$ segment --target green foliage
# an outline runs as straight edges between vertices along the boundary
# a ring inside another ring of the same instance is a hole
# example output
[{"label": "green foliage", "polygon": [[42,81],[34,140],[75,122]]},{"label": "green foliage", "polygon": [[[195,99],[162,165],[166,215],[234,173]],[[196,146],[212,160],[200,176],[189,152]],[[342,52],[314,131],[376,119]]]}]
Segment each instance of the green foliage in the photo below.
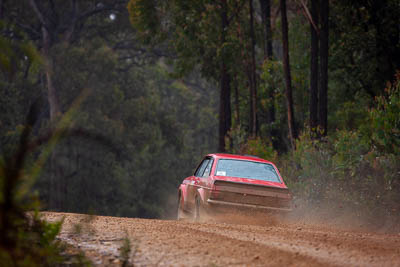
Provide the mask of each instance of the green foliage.
[{"label": "green foliage", "polygon": [[377,106],[370,111],[371,127],[371,138],[374,145],[376,145],[379,150],[385,153],[392,153],[400,156],[400,82],[400,71],[397,74],[397,80],[393,84],[389,84],[385,91],[385,95],[377,97],[376,100]]},{"label": "green foliage", "polygon": [[399,209],[399,204],[400,181],[398,174],[399,168],[397,163],[399,157],[391,154],[385,154],[378,156],[360,132],[343,130],[336,132],[336,136],[319,141],[311,139],[308,134],[304,134],[298,139],[296,151],[280,158],[278,165],[283,176],[296,197],[315,205],[321,203],[325,203],[337,208],[345,206],[346,208],[358,210],[355,215],[380,216],[394,216]]},{"label": "green foliage", "polygon": [[247,154],[254,155],[273,162],[277,159],[277,152],[273,150],[271,143],[266,142],[258,138],[253,140],[248,140],[247,144],[246,153]]},{"label": "green foliage", "polygon": [[155,36],[158,32],[160,25],[160,20],[156,10],[156,6],[158,1],[154,0],[130,0],[128,4],[127,8],[130,14],[130,20],[133,26],[138,29],[138,33],[142,36],[142,38],[145,43],[151,43],[151,38]]},{"label": "green foliage", "polygon": [[229,132],[229,137],[231,138],[226,138],[226,150],[232,153],[237,154],[245,154],[257,156],[264,159],[274,162],[277,158],[277,152],[273,148],[271,143],[258,137],[259,138],[253,139],[249,138],[241,128],[237,128]]},{"label": "green foliage", "polygon": [[123,239],[123,243],[121,247],[120,248],[120,256],[122,260],[122,267],[130,266],[129,265],[130,261],[131,247],[131,242],[128,236]]},{"label": "green foliage", "polygon": [[60,263],[65,260],[61,255],[62,247],[60,243],[54,239],[59,232],[62,222],[49,224],[42,220],[37,213],[30,218],[14,218],[11,226],[7,229],[1,229],[7,231],[12,241],[12,244],[2,244],[2,248],[0,250],[0,261],[3,265],[1,266],[52,266]]},{"label": "green foliage", "polygon": [[18,38],[17,40],[8,38],[4,35],[0,35],[0,130],[0,153],[12,153],[18,145],[18,138],[21,134],[30,105],[35,102],[40,94],[40,91],[34,78],[42,63],[41,57],[33,44],[24,37],[17,27],[11,23],[6,23],[0,20],[0,32],[7,32],[12,31]]},{"label": "green foliage", "polygon": [[[73,42],[61,41],[65,35],[65,31],[56,36],[49,50],[53,65],[51,72],[54,87],[60,100],[61,111],[66,112],[83,93],[88,95],[70,115],[66,128],[77,134],[71,135],[63,134],[63,138],[56,141],[48,151],[44,146],[32,152],[27,163],[27,169],[35,172],[38,177],[33,188],[24,186],[24,190],[29,192],[36,191],[40,194],[41,208],[75,212],[127,216],[155,217],[170,216],[171,203],[175,204],[176,187],[183,177],[190,175],[198,161],[204,154],[213,152],[216,145],[216,113],[217,99],[214,87],[203,80],[195,73],[180,80],[173,80],[169,74],[171,69],[160,56],[147,51],[136,40],[139,35],[132,30],[126,10],[111,9],[116,19],[110,21],[108,12],[101,12],[85,21],[87,28],[72,35]],[[9,71],[0,73],[3,78],[0,84],[0,150],[7,155],[12,155],[18,149],[18,141],[24,128],[26,114],[32,103],[37,102],[40,107],[37,124],[33,125],[33,136],[41,138],[49,135],[57,124],[48,119],[49,104],[42,97],[47,97],[46,76],[35,71],[34,47],[41,47],[41,41],[18,42],[13,39],[11,33],[16,37],[18,30],[4,27],[1,31],[5,49],[0,51],[16,66],[12,70],[14,79],[9,79]],[[21,14],[16,19],[20,25],[36,25],[36,17],[22,15],[30,8],[29,4],[6,2],[5,6],[8,21],[16,14]],[[54,8],[61,14],[72,7],[68,3],[56,0]],[[91,10],[93,2],[79,3],[79,10]],[[103,1],[104,7],[99,4],[98,8],[107,10],[113,1]],[[46,165],[39,168],[34,164],[38,160]],[[42,10],[49,8],[46,3],[40,3]],[[24,44],[31,44],[31,51]],[[43,162],[42,158],[50,160]]]},{"label": "green foliage", "polygon": [[[27,63],[32,64],[33,69],[37,69],[42,63],[41,58],[32,43],[26,40],[22,41],[18,40],[11,40],[3,36],[0,36],[0,70],[7,76],[8,80],[14,79],[17,71]],[[8,30],[4,25],[4,24],[0,19],[0,32]]]},{"label": "green foliage", "polygon": [[334,132],[338,129],[357,130],[360,126],[368,124],[369,113],[366,108],[371,100],[365,98],[360,95],[357,102],[350,101],[339,103],[332,108],[334,110],[330,114],[329,118],[330,122],[330,131]]},{"label": "green foliage", "polygon": [[359,133],[355,131],[347,131],[338,131],[336,139],[333,143],[335,153],[332,159],[335,164],[335,174],[341,179],[346,179],[346,177],[354,177],[357,172],[357,167],[361,164],[364,159],[364,156],[369,150],[368,144],[362,141]]},{"label": "green foliage", "polygon": [[[56,45],[51,52],[55,63],[54,78],[65,111],[81,93],[87,91],[88,95],[79,107],[74,116],[70,127],[91,133],[95,138],[88,138],[84,135],[65,138],[58,143],[54,151],[58,158],[51,164],[46,164],[44,171],[35,187],[39,192],[43,203],[48,204],[47,208],[73,212],[126,216],[155,217],[168,216],[171,209],[167,200],[176,195],[176,187],[183,177],[190,175],[197,162],[203,155],[214,151],[217,119],[215,113],[216,91],[196,74],[181,80],[172,80],[168,73],[168,68],[162,61],[152,64],[131,67],[126,71],[118,71],[125,62],[119,60],[120,52],[114,50],[101,38],[94,38],[82,44],[73,46]],[[54,176],[59,177],[56,182],[61,189],[57,193],[47,190],[53,182]],[[39,132],[45,134],[50,124],[47,120],[43,120]],[[57,196],[57,206],[51,206],[52,194]],[[100,140],[95,136],[102,136]]]},{"label": "green foliage", "polygon": [[370,97],[382,94],[386,82],[392,80],[396,70],[400,67],[398,57],[398,38],[393,36],[398,36],[398,18],[400,14],[400,8],[397,1],[390,0],[388,1],[339,1],[331,5],[330,16],[330,29],[331,33],[330,40],[330,78],[340,83],[335,87],[336,94],[346,94],[346,98],[352,100],[362,92]]},{"label": "green foliage", "polygon": [[[357,102],[351,101],[341,103],[338,99],[344,99],[339,95],[334,96],[336,103],[330,116],[332,130],[328,137],[321,139],[311,138],[307,127],[296,143],[296,150],[286,154],[280,154],[275,160],[288,186],[294,194],[296,203],[304,201],[314,207],[320,206],[335,209],[348,209],[353,211],[355,216],[365,216],[372,218],[378,215],[381,219],[397,216],[399,210],[400,180],[398,163],[399,159],[400,136],[398,136],[400,107],[399,102],[399,84],[397,80],[388,86],[384,95],[375,98],[374,102],[359,93]],[[268,62],[264,64],[263,79],[264,86],[268,87],[279,82],[275,81],[279,75],[279,71],[272,68],[276,63]],[[268,148],[263,147],[262,142],[265,138],[260,141],[254,140],[246,141],[256,146],[259,150],[267,152]],[[246,132],[239,134],[245,141]],[[235,145],[231,150],[235,151],[239,146]],[[278,71],[275,77],[269,74]],[[247,142],[241,140],[241,144]],[[368,105],[373,107],[368,109]]]},{"label": "green foliage", "polygon": [[[281,61],[265,60],[262,66],[259,90],[260,101],[259,99],[260,129],[260,136],[271,140],[271,141],[280,151],[284,151],[289,144],[285,144],[284,137],[288,134],[286,113],[285,94],[285,87],[283,78],[282,65]],[[267,119],[270,115],[271,108],[273,108],[275,112],[275,120],[273,121]]]},{"label": "green foliage", "polygon": [[53,266],[61,263],[66,259],[61,255],[62,245],[55,239],[61,229],[62,221],[54,223],[48,223],[40,218],[38,211],[39,203],[35,195],[25,188],[30,186],[33,175],[27,169],[26,163],[32,145],[29,142],[31,130],[34,121],[32,112],[29,114],[27,124],[20,135],[20,140],[16,152],[10,155],[3,153],[0,163],[0,259],[2,266]]}]

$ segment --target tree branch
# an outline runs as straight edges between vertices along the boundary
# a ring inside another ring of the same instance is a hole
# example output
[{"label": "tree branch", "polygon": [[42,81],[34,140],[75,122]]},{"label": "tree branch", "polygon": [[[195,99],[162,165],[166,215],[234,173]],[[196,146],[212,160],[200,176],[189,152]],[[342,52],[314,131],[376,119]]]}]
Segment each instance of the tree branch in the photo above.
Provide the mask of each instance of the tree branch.
[{"label": "tree branch", "polygon": [[47,27],[47,24],[42,13],[38,7],[36,1],[34,0],[29,0],[29,2],[37,16],[42,24],[46,27]]},{"label": "tree branch", "polygon": [[15,22],[15,25],[22,29],[28,34],[29,34],[31,39],[34,40],[40,38],[40,33],[36,30],[28,25],[25,25],[18,22]]},{"label": "tree branch", "polygon": [[[304,13],[303,13],[304,15],[309,21],[310,22],[317,33],[319,36],[319,29],[317,25],[315,23],[309,11],[309,10],[303,0],[296,0],[299,1],[301,6],[303,9]],[[324,0],[322,0],[324,1],[326,1]],[[327,1],[329,0],[326,0]]]},{"label": "tree branch", "polygon": [[72,7],[71,18],[70,22],[67,28],[66,32],[64,36],[64,41],[67,41],[65,42],[70,43],[72,38],[73,33],[74,33],[77,20],[77,11],[76,0],[71,0]]}]

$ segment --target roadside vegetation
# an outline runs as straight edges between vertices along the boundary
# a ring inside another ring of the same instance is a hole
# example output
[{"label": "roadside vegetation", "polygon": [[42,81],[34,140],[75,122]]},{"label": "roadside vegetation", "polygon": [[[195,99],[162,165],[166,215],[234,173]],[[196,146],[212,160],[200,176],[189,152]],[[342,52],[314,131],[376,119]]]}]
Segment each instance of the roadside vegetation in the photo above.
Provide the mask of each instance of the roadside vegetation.
[{"label": "roadside vegetation", "polygon": [[[35,178],[35,173],[40,172],[40,164],[38,161],[34,170],[28,170],[26,163],[32,160],[30,156],[31,150],[36,148],[39,142],[32,142],[31,137],[32,127],[35,121],[35,110],[31,109],[27,118],[26,123],[22,131],[14,153],[0,155],[0,162],[0,262],[1,266],[61,266],[65,264],[79,266],[89,266],[90,264],[80,251],[67,251],[67,245],[56,239],[56,237],[60,232],[63,220],[52,223],[47,222],[41,218],[39,211],[40,207],[38,195],[31,191],[32,182]],[[46,146],[50,146],[51,140],[46,140]]]},{"label": "roadside vegetation", "polygon": [[257,147],[252,142],[248,142],[246,151],[268,158],[277,162],[280,169],[295,197],[295,203],[322,211],[328,209],[333,217],[351,213],[361,221],[368,222],[370,226],[389,231],[398,226],[400,206],[400,164],[399,141],[400,83],[397,81],[389,85],[385,91],[386,96],[376,97],[374,106],[364,111],[363,122],[355,129],[338,129],[332,134],[323,138],[314,138],[306,132],[302,134],[296,142],[296,150],[279,156],[275,153],[265,153],[269,148],[259,149],[264,145],[259,142]]}]

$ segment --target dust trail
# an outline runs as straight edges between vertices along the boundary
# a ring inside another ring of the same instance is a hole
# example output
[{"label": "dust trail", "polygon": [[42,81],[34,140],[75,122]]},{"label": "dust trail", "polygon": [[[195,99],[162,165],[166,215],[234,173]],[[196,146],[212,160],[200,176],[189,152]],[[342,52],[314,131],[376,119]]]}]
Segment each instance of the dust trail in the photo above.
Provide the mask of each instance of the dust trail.
[{"label": "dust trail", "polygon": [[329,201],[321,202],[314,202],[306,201],[298,198],[294,203],[294,207],[293,211],[283,218],[285,222],[301,224],[314,225],[323,226],[355,231],[369,231],[381,233],[400,233],[400,216],[382,216],[382,214],[367,214],[357,207],[343,205],[342,203]]}]

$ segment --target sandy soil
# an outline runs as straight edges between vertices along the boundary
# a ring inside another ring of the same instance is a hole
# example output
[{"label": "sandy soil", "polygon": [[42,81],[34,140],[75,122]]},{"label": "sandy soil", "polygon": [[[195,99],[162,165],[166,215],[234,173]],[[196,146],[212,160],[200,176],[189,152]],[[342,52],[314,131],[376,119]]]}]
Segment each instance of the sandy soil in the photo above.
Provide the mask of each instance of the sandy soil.
[{"label": "sandy soil", "polygon": [[97,266],[120,266],[123,260],[121,250],[127,243],[127,237],[130,241],[131,251],[129,255],[129,263],[135,266],[400,266],[400,234],[396,233],[388,234],[370,232],[358,230],[345,230],[325,225],[319,225],[290,221],[267,220],[263,223],[249,223],[241,221],[234,223],[208,222],[199,223],[168,220],[155,220],[82,215],[78,214],[44,212],[43,217],[49,221],[56,221],[66,217],[59,238],[67,243],[84,251],[88,258]]}]

